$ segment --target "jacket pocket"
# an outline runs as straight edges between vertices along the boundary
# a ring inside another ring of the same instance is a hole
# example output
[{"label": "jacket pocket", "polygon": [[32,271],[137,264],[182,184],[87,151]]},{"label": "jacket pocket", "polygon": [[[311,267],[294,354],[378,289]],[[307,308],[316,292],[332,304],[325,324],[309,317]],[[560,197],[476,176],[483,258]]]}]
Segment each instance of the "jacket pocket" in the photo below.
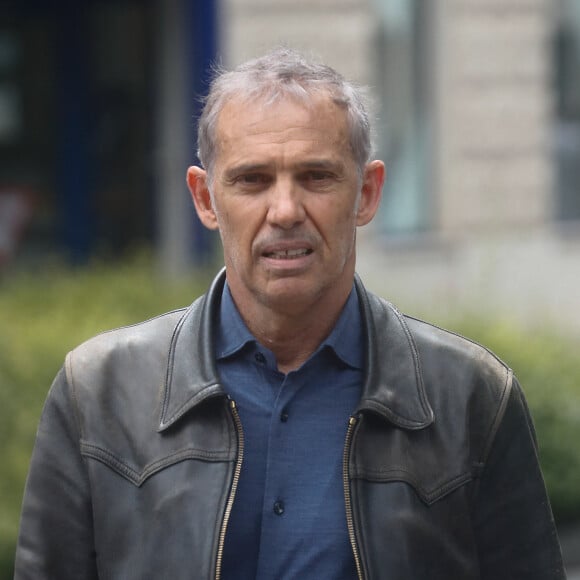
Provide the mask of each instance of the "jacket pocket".
[{"label": "jacket pocket", "polygon": [[446,496],[474,479],[472,472],[460,473],[456,475],[440,473],[438,477],[434,478],[429,476],[419,470],[414,472],[404,467],[391,466],[391,467],[383,469],[358,468],[354,477],[377,483],[402,482],[412,487],[415,492],[425,504],[431,505],[442,499]]},{"label": "jacket pocket", "polygon": [[219,461],[226,461],[231,460],[230,453],[214,451],[210,452],[206,450],[194,448],[184,448],[158,458],[153,459],[142,466],[133,465],[127,460],[104,448],[86,441],[81,441],[81,453],[83,457],[98,460],[139,488],[147,479],[165,468],[186,460]]},{"label": "jacket pocket", "polygon": [[387,424],[375,416],[369,415],[360,420],[358,429],[354,436],[353,449],[349,466],[351,478],[376,483],[404,483],[411,487],[424,504],[431,505],[477,478],[481,467],[471,458],[471,446],[465,435],[459,431],[451,437],[433,427],[417,430],[401,429]]}]

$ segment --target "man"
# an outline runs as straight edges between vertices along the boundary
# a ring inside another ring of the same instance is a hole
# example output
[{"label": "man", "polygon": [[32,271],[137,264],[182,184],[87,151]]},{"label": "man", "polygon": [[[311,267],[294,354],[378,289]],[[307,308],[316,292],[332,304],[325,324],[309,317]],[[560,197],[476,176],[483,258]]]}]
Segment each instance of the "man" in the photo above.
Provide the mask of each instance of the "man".
[{"label": "man", "polygon": [[358,91],[331,68],[308,62],[290,50],[279,50],[215,78],[199,126],[199,156],[204,168],[191,166],[186,178],[203,225],[220,232],[226,266],[207,293],[188,308],[96,337],[70,353],[50,392],[41,421],[26,490],[16,564],[17,579],[139,578],[472,580],[564,579],[559,546],[538,462],[534,432],[520,387],[509,369],[490,352],[467,340],[399,313],[390,304],[367,292],[355,275],[356,227],[366,225],[377,212],[385,172],[383,162],[370,160],[369,122]]}]

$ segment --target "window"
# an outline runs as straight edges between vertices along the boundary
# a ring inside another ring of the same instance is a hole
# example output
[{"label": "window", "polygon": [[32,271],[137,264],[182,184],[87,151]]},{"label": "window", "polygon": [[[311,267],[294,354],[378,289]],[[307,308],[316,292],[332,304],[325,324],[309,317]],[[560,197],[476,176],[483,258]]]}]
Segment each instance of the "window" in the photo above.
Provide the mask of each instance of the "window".
[{"label": "window", "polygon": [[429,32],[432,19],[430,0],[375,0],[375,9],[380,21],[375,50],[376,60],[374,68],[377,72],[375,81],[379,102],[379,119],[376,135],[378,154],[387,163],[387,175],[380,217],[385,233],[395,235],[411,233],[428,228],[431,214],[430,200],[432,196],[429,185],[431,119],[428,113],[430,94],[429,70],[434,68],[428,55],[433,53],[429,49],[430,37]]},{"label": "window", "polygon": [[557,24],[554,42],[556,105],[555,140],[555,153],[558,183],[558,194],[557,217],[563,220],[580,219],[580,3],[576,0],[560,0],[557,6]]}]

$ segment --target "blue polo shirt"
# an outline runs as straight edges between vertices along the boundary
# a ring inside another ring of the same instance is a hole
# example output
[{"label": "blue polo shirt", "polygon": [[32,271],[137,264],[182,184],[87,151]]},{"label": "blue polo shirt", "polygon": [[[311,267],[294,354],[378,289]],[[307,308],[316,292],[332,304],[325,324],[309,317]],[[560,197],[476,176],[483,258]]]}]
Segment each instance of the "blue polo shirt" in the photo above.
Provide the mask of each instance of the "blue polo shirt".
[{"label": "blue polo shirt", "polygon": [[285,375],[278,371],[274,354],[255,340],[240,316],[226,284],[223,292],[216,346],[218,371],[226,391],[237,404],[244,434],[245,449],[240,479],[225,540],[222,576],[223,580],[278,580],[299,578],[303,580],[352,580],[356,578],[356,570],[347,530],[342,473],[344,443],[349,419],[359,400],[363,378],[363,350],[361,322],[357,294],[353,289],[332,333],[300,368]]}]

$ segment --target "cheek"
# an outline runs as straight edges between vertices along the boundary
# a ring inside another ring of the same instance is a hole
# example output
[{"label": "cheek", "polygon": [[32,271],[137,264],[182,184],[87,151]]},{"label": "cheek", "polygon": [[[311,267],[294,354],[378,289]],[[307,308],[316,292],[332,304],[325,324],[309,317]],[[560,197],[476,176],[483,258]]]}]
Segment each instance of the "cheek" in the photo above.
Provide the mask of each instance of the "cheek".
[{"label": "cheek", "polygon": [[356,230],[356,225],[357,215],[356,208],[349,206],[343,209],[340,214],[336,216],[335,225],[334,229],[338,232],[339,230],[344,238],[350,239],[352,233]]},{"label": "cheek", "polygon": [[240,256],[250,252],[253,236],[253,223],[249,216],[242,211],[230,210],[222,208],[217,214],[218,227],[225,253],[233,259],[239,260]]},{"label": "cheek", "polygon": [[352,206],[345,211],[341,217],[341,221],[339,226],[335,229],[340,232],[341,238],[340,242],[346,253],[351,253],[350,252],[354,246],[356,237],[356,213],[354,212]]}]

